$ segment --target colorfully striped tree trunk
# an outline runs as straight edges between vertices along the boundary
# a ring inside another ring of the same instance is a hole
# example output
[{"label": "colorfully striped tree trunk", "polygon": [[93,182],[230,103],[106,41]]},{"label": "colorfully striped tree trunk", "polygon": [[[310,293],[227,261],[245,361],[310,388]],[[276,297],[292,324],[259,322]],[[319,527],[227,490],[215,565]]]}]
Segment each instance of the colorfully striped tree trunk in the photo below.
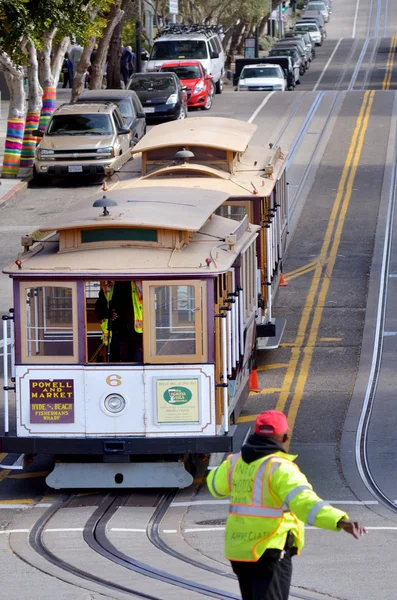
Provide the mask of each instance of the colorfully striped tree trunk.
[{"label": "colorfully striped tree trunk", "polygon": [[8,55],[0,52],[0,64],[4,70],[4,74],[10,94],[10,99],[5,146],[1,176],[4,178],[16,178],[19,170],[25,119],[25,98],[26,96],[23,83],[24,75],[22,68],[13,64]]},{"label": "colorfully striped tree trunk", "polygon": [[44,132],[55,108],[56,96],[56,84],[51,69],[51,52],[53,39],[56,32],[56,27],[52,30],[47,32],[43,37],[43,50],[39,53],[40,63],[40,67],[39,72],[40,76],[40,80],[43,90],[42,107],[40,116],[39,129]]},{"label": "colorfully striped tree trunk", "polygon": [[42,91],[38,77],[38,65],[36,48],[32,40],[29,40],[28,45],[29,55],[28,78],[28,107],[27,111],[20,164],[21,168],[29,168],[33,167],[37,138],[33,135],[33,131],[39,128],[40,114],[42,106]]}]

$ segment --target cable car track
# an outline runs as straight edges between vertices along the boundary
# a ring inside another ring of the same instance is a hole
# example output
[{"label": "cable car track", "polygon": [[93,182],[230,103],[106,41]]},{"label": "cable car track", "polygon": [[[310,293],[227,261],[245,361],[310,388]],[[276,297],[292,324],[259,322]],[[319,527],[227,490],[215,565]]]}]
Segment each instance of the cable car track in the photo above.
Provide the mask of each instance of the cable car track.
[{"label": "cable car track", "polygon": [[[239,600],[240,596],[161,570],[124,553],[117,549],[109,539],[106,533],[107,525],[120,506],[117,502],[119,494],[107,494],[102,502],[88,519],[84,527],[83,533],[84,541],[92,550],[108,560],[118,565],[145,577],[153,578],[168,584],[197,593],[203,596],[225,600]],[[40,517],[32,528],[29,535],[29,545],[37,554],[54,566],[88,583],[102,586],[108,590],[124,593],[133,597],[148,600],[162,600],[163,596],[157,596],[115,581],[116,575],[111,579],[94,574],[82,566],[78,567],[60,556],[48,547],[44,539],[45,532],[49,523],[62,509],[66,507],[74,495],[63,496]],[[211,572],[227,578],[234,578],[234,575],[180,555],[161,540],[158,530],[158,526],[169,508],[176,492],[166,492],[161,499],[147,528],[147,534],[151,543],[164,552],[171,556],[202,570]],[[303,593],[293,591],[290,596],[290,600],[313,600],[321,598],[321,594],[312,596],[310,591]],[[16,553],[23,561],[46,574],[48,573],[44,568],[38,566],[17,552]],[[51,575],[70,584],[70,580],[52,572]]]},{"label": "cable car track", "polygon": [[386,313],[388,289],[388,279],[390,268],[392,246],[393,226],[396,200],[397,170],[397,131],[396,129],[392,162],[393,168],[390,186],[382,258],[381,271],[376,318],[376,325],[371,365],[367,386],[356,434],[355,451],[357,467],[361,478],[365,486],[378,501],[393,512],[397,514],[397,506],[394,501],[385,494],[376,482],[369,464],[368,449],[368,435],[377,389],[380,374],[384,339],[384,330]]}]

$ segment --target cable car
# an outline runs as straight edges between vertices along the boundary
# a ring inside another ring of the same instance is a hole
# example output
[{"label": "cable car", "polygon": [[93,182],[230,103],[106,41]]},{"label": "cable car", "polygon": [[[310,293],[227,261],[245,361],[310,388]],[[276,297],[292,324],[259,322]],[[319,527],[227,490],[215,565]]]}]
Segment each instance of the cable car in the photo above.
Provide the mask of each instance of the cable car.
[{"label": "cable car", "polygon": [[247,215],[250,222],[261,226],[257,242],[258,268],[258,288],[261,292],[261,318],[257,326],[257,349],[269,349],[279,347],[287,319],[273,317],[272,302],[277,291],[282,270],[282,262],[286,247],[289,217],[285,165],[285,158],[279,147],[257,145],[252,142],[258,127],[251,123],[228,118],[208,117],[162,124],[150,130],[132,150],[132,154],[141,160],[141,178],[119,182],[117,188],[187,185],[194,189],[226,191],[228,198],[216,213],[232,219],[242,220]]},{"label": "cable car", "polygon": [[215,214],[228,199],[226,191],[197,189],[185,186],[142,187],[111,191],[111,197],[84,200],[73,212],[59,215],[42,231],[37,231],[38,242],[26,235],[22,240],[24,251],[4,272],[13,279],[13,310],[3,317],[4,347],[4,434],[0,438],[0,452],[21,454],[14,467],[22,467],[26,458],[44,454],[56,456],[55,467],[45,481],[52,488],[185,487],[191,484],[193,463],[209,453],[237,451],[240,436],[235,422],[248,394],[248,380],[254,348],[258,298],[256,253],[259,227],[250,223],[247,215],[239,221]]}]

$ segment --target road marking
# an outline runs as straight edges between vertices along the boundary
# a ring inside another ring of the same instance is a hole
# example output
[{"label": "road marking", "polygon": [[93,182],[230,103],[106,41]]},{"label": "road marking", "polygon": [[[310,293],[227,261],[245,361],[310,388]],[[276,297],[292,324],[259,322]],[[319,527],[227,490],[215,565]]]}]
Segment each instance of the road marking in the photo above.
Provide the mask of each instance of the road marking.
[{"label": "road marking", "polygon": [[28,529],[16,529],[12,530],[0,530],[0,534],[4,534],[21,533],[29,533],[30,530]]},{"label": "road marking", "polygon": [[11,500],[9,501],[1,501],[0,506],[0,510],[3,509],[11,510],[12,509],[17,509],[38,508],[47,508],[51,507],[54,503],[43,503],[45,502],[35,504],[31,501],[26,500],[18,501]]},{"label": "road marking", "polygon": [[[321,286],[310,328],[309,337],[303,355],[303,360],[300,367],[293,397],[288,412],[288,422],[292,432],[294,427],[296,418],[306,384],[319,330],[329,288],[338,253],[347,212],[353,192],[353,186],[359,163],[375,95],[374,91],[368,93],[368,104],[364,99],[363,106],[366,106],[360,126],[360,133],[357,140],[357,146],[352,142],[347,161],[341,178],[336,200],[340,207],[332,244],[329,254],[329,261],[325,269],[325,273],[318,272],[319,280],[316,284],[316,288],[322,279]],[[347,166],[350,161],[351,169]],[[312,279],[315,280],[316,274]]]},{"label": "road marking", "polygon": [[[229,499],[215,499],[211,500],[185,501],[177,501],[172,503],[170,507],[186,507],[206,505],[221,504],[229,504]],[[363,501],[353,500],[328,500],[326,501],[332,505],[353,505],[362,506],[373,505],[377,505],[380,503],[375,500],[367,500]]]},{"label": "road marking", "polygon": [[[328,222],[323,242],[315,269],[312,281],[302,313],[295,342],[292,346],[290,360],[276,407],[279,411],[284,412],[297,370],[302,348],[309,325],[310,316],[314,306],[314,302],[323,277],[323,267],[326,263],[334,232],[342,218],[340,213],[340,209],[343,199],[345,186],[348,181],[348,176],[355,157],[356,146],[361,142],[360,133],[364,126],[368,107],[372,107],[371,99],[374,93],[366,91],[364,96],[348,151],[336,196]],[[301,386],[298,397],[295,392],[295,400],[291,418],[295,421],[296,412],[299,405],[303,389]],[[326,265],[326,273],[328,277],[330,265]],[[306,381],[301,378],[300,385]],[[290,423],[291,430],[294,423]]]},{"label": "road marking", "polygon": [[142,533],[146,533],[146,529],[127,528],[111,528],[110,531],[121,532]]},{"label": "road marking", "polygon": [[225,530],[225,526],[218,526],[220,527],[202,528],[187,528],[182,531],[183,533],[198,532],[224,531]]},{"label": "road marking", "polygon": [[334,50],[329,58],[329,59],[323,69],[317,82],[313,88],[313,91],[316,91],[323,78],[323,77],[331,62],[343,39],[344,38],[340,38],[335,47]]},{"label": "road marking", "polygon": [[286,368],[289,365],[286,363],[274,363],[272,364],[262,365],[257,367],[257,371],[264,371],[276,369]]},{"label": "road marking", "polygon": [[267,103],[271,97],[272,96],[276,93],[274,91],[269,94],[266,97],[259,106],[254,112],[250,118],[249,117],[248,123],[252,123],[261,110]]},{"label": "road marking", "polygon": [[161,532],[166,533],[176,533],[179,531],[175,529],[171,529],[173,530],[170,529],[168,530],[164,530]]},{"label": "road marking", "polygon": [[8,479],[26,479],[43,477],[47,476],[50,472],[51,471],[43,471],[41,472],[33,472],[23,473],[11,475],[8,476]]},{"label": "road marking", "polygon": [[80,528],[49,528],[44,530],[44,533],[50,533],[69,532],[77,532],[84,531],[84,528],[82,527]]},{"label": "road marking", "polygon": [[[361,155],[374,99],[376,93],[372,91],[368,95],[368,103],[364,100],[363,104],[366,108],[363,116],[356,147],[352,143],[349,152],[348,159],[351,151],[351,168],[346,168],[346,174],[342,173],[336,200],[340,206],[334,237],[329,254],[329,261],[326,267],[324,275],[319,271],[319,283],[322,278],[321,286],[310,328],[307,344],[304,349],[303,360],[299,372],[294,393],[288,413],[288,421],[292,432],[293,430],[297,414],[303,395],[319,330],[329,288],[341,240],[344,225],[347,212],[353,192],[353,186]],[[346,160],[345,167],[349,163]]]},{"label": "road marking", "polygon": [[317,258],[312,261],[302,266],[290,271],[286,273],[284,273],[284,277],[288,277],[300,272],[304,271],[310,267],[315,266],[317,262],[318,259]]},{"label": "road marking", "polygon": [[397,331],[384,331],[383,334],[384,337],[388,337],[395,336],[397,335]]},{"label": "road marking", "polygon": [[276,393],[281,392],[281,388],[264,388],[257,392],[250,392],[249,395],[257,395],[259,394],[268,395]]},{"label": "road marking", "polygon": [[391,82],[394,66],[395,54],[397,42],[397,38],[393,37],[391,42],[390,51],[388,56],[387,67],[388,71],[386,72],[382,88],[384,90],[389,90],[390,88]]},{"label": "road marking", "polygon": [[324,342],[339,342],[343,340],[343,338],[339,337],[341,338],[326,337],[323,337],[319,338],[319,341]]},{"label": "road marking", "polygon": [[284,277],[285,281],[289,282],[290,281],[301,276],[309,273],[315,270],[316,266],[316,264],[315,264],[311,266],[308,266],[300,271],[292,275],[289,274]]},{"label": "road marking", "polygon": [[356,8],[353,25],[352,38],[355,38],[356,33],[356,29],[357,21],[359,10],[360,0],[357,0]]}]

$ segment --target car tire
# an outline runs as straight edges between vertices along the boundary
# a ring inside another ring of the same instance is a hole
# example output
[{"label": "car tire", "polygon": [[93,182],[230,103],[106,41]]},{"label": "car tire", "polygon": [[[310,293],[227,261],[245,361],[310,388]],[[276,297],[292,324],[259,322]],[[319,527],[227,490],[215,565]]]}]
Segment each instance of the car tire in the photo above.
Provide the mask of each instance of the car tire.
[{"label": "car tire", "polygon": [[40,185],[44,185],[49,182],[50,178],[47,176],[39,174],[36,169],[34,165],[33,168],[33,182],[36,184]]},{"label": "car tire", "polygon": [[215,83],[215,86],[216,94],[222,94],[223,90],[223,80],[222,75],[219,80]]},{"label": "car tire", "polygon": [[207,100],[205,104],[202,108],[202,110],[210,110],[212,106],[213,98],[212,94],[208,94],[207,96]]},{"label": "car tire", "polygon": [[182,120],[187,118],[187,110],[182,106],[181,105],[179,114],[176,119],[177,120]]},{"label": "car tire", "polygon": [[300,76],[303,76],[304,75],[306,70],[304,66],[301,66],[299,70]]}]

